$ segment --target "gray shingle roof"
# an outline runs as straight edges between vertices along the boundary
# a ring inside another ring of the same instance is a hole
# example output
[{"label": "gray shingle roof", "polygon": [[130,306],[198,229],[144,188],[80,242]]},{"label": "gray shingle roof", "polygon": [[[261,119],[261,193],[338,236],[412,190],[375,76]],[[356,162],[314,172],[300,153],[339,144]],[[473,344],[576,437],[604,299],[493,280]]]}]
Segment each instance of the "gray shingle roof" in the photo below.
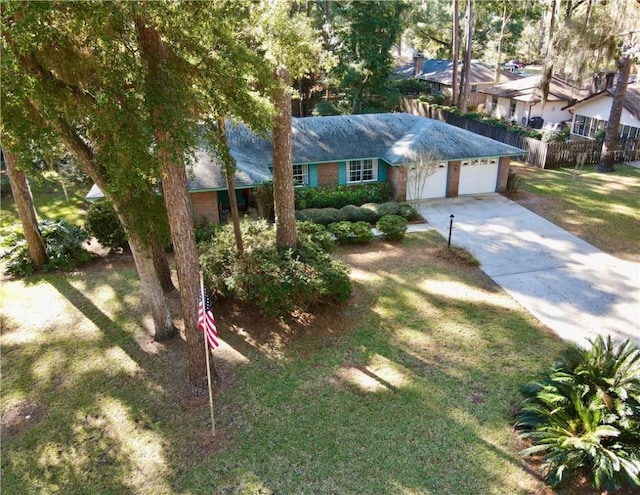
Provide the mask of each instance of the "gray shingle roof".
[{"label": "gray shingle roof", "polygon": [[[448,86],[452,86],[453,76],[453,62],[450,60],[436,59],[425,59],[421,70],[417,77],[419,79],[440,83]],[[495,74],[495,66],[478,62],[472,62],[469,80],[471,84],[493,83]],[[501,80],[515,80],[520,77],[506,70],[501,71]],[[462,62],[459,60],[457,77],[460,81],[462,65]]]},{"label": "gray shingle roof", "polygon": [[[321,163],[370,158],[381,158],[393,166],[415,160],[418,155],[432,151],[439,159],[449,160],[499,156],[522,156],[525,151],[436,120],[404,113],[373,114],[296,118],[292,118],[293,163]],[[230,125],[227,130],[229,146],[238,168],[234,178],[237,188],[251,187],[271,178],[272,152],[270,141],[254,134],[243,125]],[[193,191],[217,189],[226,189],[226,183],[216,159],[202,149],[196,153],[188,188]]]},{"label": "gray shingle roof", "polygon": [[[432,151],[438,159],[447,160],[477,158],[493,156],[522,156],[525,151],[436,120],[404,113],[375,114],[296,118],[292,118],[293,163],[318,163],[370,158],[381,158],[391,165],[398,165],[415,160],[418,155]],[[230,151],[236,162],[237,170],[234,176],[235,187],[239,189],[251,187],[271,179],[272,149],[270,141],[255,134],[242,124],[237,125],[227,124],[227,134]],[[226,180],[219,162],[213,154],[203,148],[196,151],[187,173],[189,191],[226,190]]]}]

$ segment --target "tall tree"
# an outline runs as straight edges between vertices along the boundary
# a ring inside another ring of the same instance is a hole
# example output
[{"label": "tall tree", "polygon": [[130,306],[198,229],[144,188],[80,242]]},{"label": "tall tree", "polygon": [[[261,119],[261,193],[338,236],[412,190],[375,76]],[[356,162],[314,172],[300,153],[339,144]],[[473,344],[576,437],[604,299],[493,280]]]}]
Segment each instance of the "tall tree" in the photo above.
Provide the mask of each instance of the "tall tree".
[{"label": "tall tree", "polygon": [[322,50],[321,33],[313,29],[309,18],[304,14],[295,12],[291,1],[273,2],[264,1],[254,12],[257,40],[271,66],[271,73],[274,81],[270,91],[271,100],[275,108],[274,122],[272,132],[272,143],[274,202],[277,244],[284,247],[296,248],[297,242],[292,154],[292,144],[291,77],[299,78],[320,67]]},{"label": "tall tree", "polygon": [[392,93],[390,79],[393,69],[393,59],[391,50],[401,34],[403,26],[401,14],[408,5],[404,2],[372,1],[366,2],[350,0],[334,4],[332,15],[334,35],[332,49],[339,61],[332,73],[335,83],[350,99],[350,112],[361,113],[365,104],[376,103],[370,100],[384,98]]},{"label": "tall tree", "polygon": [[459,46],[460,39],[459,24],[459,0],[452,0],[452,58],[452,82],[451,105],[456,107],[458,90],[458,68]]},{"label": "tall tree", "polygon": [[[129,214],[132,209],[131,194],[112,188],[107,170],[96,161],[95,141],[90,134],[91,124],[101,120],[100,113],[93,113],[94,119],[87,120],[87,109],[97,110],[97,92],[86,91],[93,79],[94,65],[85,48],[77,26],[69,22],[69,11],[52,4],[11,3],[4,6],[2,12],[2,36],[6,48],[2,58],[3,80],[3,123],[24,145],[35,136],[40,136],[45,125],[75,157],[77,162],[112,201],[122,223],[128,231],[130,243],[145,295],[150,307],[155,329],[154,335],[157,340],[169,339],[175,332],[153,261],[153,252],[145,235],[132,228],[134,216]],[[11,111],[17,107],[28,113],[32,118],[22,119],[20,113]],[[109,133],[115,135],[113,121]],[[84,108],[78,113],[79,106]],[[153,222],[137,222],[143,224]]]},{"label": "tall tree", "polygon": [[617,62],[618,70],[618,76],[615,88],[607,126],[606,134],[602,149],[599,163],[597,168],[598,172],[614,172],[614,160],[613,151],[615,150],[618,139],[620,121],[622,114],[627,87],[631,70],[632,60],[632,47],[628,45],[623,46],[621,55]]},{"label": "tall tree", "polygon": [[47,259],[43,240],[39,228],[36,214],[28,181],[25,173],[17,165],[18,159],[17,155],[7,149],[6,146],[2,148],[7,173],[9,180],[13,196],[22,226],[26,241],[30,259],[35,270],[42,269]]},{"label": "tall tree", "polygon": [[465,53],[463,62],[463,66],[461,78],[461,92],[459,106],[463,114],[466,113],[470,96],[470,83],[473,35],[473,0],[466,0],[465,27]]}]

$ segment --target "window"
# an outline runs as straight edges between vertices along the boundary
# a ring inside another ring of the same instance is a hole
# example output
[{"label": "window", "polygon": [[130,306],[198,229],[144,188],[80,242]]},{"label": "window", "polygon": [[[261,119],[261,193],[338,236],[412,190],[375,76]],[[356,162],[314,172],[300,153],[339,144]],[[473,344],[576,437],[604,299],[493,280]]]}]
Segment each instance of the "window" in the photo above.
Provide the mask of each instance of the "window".
[{"label": "window", "polygon": [[308,184],[308,166],[305,164],[293,164],[293,175],[294,185],[298,186],[299,185],[304,185]]},{"label": "window", "polygon": [[471,89],[470,87],[471,93],[473,93],[477,92],[477,85],[471,85]]},{"label": "window", "polygon": [[348,162],[347,171],[347,183],[368,182],[372,182],[377,180],[377,160],[369,159],[363,160],[353,160]]},{"label": "window", "polygon": [[511,100],[510,102],[509,113],[509,118],[511,118],[515,116],[516,111],[516,107],[517,103],[515,100]]},{"label": "window", "polygon": [[491,112],[495,115],[498,109],[498,96],[492,96]]}]

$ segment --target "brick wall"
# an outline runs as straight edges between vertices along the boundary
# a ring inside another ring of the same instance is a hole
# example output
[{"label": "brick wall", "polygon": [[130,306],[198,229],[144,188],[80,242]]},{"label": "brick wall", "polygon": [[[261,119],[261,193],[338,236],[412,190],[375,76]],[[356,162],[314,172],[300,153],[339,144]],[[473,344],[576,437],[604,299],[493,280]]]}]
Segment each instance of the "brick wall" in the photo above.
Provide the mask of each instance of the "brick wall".
[{"label": "brick wall", "polygon": [[338,184],[338,163],[324,163],[318,165],[318,187],[325,187],[334,186]]},{"label": "brick wall", "polygon": [[447,187],[447,197],[457,197],[458,195],[461,166],[460,161],[449,161],[449,171]]},{"label": "brick wall", "polygon": [[392,188],[392,194],[393,198],[397,201],[406,201],[406,168],[403,166],[390,167],[387,170],[387,181],[391,184]]},{"label": "brick wall", "polygon": [[500,165],[498,183],[498,192],[504,192],[506,189],[511,157],[500,157]]},{"label": "brick wall", "polygon": [[200,222],[204,219],[210,222],[216,223],[220,222],[218,209],[217,192],[199,192],[190,194],[194,220],[196,223]]}]

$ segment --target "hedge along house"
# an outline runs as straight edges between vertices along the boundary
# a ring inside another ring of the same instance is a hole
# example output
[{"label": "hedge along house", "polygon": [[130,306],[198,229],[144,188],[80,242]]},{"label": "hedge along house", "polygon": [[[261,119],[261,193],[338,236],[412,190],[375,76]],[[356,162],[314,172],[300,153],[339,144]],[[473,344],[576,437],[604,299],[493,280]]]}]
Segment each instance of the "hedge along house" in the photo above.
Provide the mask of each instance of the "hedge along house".
[{"label": "hedge along house", "polygon": [[[436,120],[404,113],[292,118],[293,162],[293,173],[296,184],[311,187],[327,187],[337,185],[356,185],[375,182],[390,182],[395,200],[416,200],[503,191],[506,187],[510,161],[512,157],[525,155],[525,151]],[[270,141],[255,134],[243,125],[229,125],[227,129],[228,146],[237,166],[234,180],[239,204],[243,205],[247,199],[242,192],[272,179],[272,146]],[[187,176],[194,220],[220,221],[220,212],[228,208],[228,195],[225,178],[219,161],[202,148],[195,153],[192,169]],[[433,164],[429,177],[422,179],[414,165],[424,155],[432,157]],[[416,185],[419,180],[425,180],[424,184]]]}]

